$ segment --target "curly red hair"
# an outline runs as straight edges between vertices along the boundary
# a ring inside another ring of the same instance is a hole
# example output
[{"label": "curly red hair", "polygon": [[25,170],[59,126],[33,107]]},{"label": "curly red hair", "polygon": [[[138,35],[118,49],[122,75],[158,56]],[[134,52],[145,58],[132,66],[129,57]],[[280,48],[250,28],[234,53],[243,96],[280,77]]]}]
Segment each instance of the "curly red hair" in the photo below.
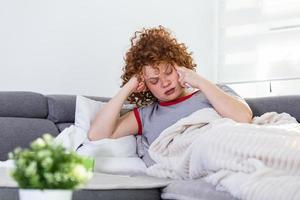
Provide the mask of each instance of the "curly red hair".
[{"label": "curly red hair", "polygon": [[[188,52],[185,43],[179,43],[171,34],[171,32],[164,27],[160,26],[156,28],[145,29],[144,27],[141,31],[136,31],[131,39],[131,46],[124,58],[125,62],[125,66],[123,68],[123,73],[121,77],[123,80],[122,86],[128,82],[131,77],[137,74],[141,76],[143,67],[148,65],[154,67],[164,62],[165,63],[175,64],[194,70],[196,65],[193,61],[192,56],[192,52]],[[131,103],[135,103],[139,107],[148,105],[157,100],[150,91],[145,92],[131,94],[128,99]]]}]

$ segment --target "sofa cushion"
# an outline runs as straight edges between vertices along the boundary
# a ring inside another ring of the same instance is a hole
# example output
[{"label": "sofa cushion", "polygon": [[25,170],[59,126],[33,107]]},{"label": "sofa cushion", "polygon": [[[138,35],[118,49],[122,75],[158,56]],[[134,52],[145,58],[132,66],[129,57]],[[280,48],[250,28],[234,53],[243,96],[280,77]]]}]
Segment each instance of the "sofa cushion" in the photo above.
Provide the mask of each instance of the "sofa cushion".
[{"label": "sofa cushion", "polygon": [[[47,118],[55,123],[74,123],[75,117],[76,97],[76,95],[48,95],[46,96],[48,103],[48,116]],[[108,102],[110,98],[104,97],[84,96],[95,101]],[[120,115],[122,115],[133,109],[134,106],[129,104],[125,104],[122,109],[120,113]]]},{"label": "sofa cushion", "polygon": [[72,123],[57,123],[56,126],[58,127],[59,131],[60,132],[61,132],[66,128],[70,127],[70,126],[75,124]]},{"label": "sofa cushion", "polygon": [[260,116],[265,113],[274,111],[280,113],[285,112],[296,118],[299,123],[300,121],[300,105],[299,107],[300,99],[300,95],[292,95],[288,96],[278,96],[268,97],[254,98],[250,98],[246,99],[247,102],[251,108],[253,112],[253,116]]},{"label": "sofa cushion", "polygon": [[0,117],[0,136],[1,140],[0,151],[0,160],[4,160],[8,159],[7,154],[18,146],[23,148],[29,146],[30,142],[46,133],[50,133],[54,136],[58,135],[59,132],[57,128],[54,123],[49,120],[45,119],[24,118],[4,117]]},{"label": "sofa cushion", "polygon": [[[54,122],[55,123],[74,123],[75,118],[75,114],[76,96],[74,95],[47,95],[48,105],[49,108],[48,119]],[[101,101],[105,102],[109,100],[109,98],[101,97],[87,97],[94,100]]]},{"label": "sofa cushion", "polygon": [[14,117],[35,118],[46,118],[48,113],[48,107],[46,98],[41,94],[36,93],[32,92],[0,92],[0,117]]},{"label": "sofa cushion", "polygon": [[74,122],[75,108],[76,100],[76,96],[72,95],[49,95],[47,96],[48,104],[48,109],[49,109],[47,118],[55,123],[61,123],[70,122]]}]

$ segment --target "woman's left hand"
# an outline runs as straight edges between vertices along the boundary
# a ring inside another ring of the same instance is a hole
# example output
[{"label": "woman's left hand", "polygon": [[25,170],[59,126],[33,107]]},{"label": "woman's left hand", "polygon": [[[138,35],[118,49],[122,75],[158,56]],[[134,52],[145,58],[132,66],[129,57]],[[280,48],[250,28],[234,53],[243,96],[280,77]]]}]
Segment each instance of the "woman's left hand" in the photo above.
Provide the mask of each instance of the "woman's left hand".
[{"label": "woman's left hand", "polygon": [[191,87],[200,89],[199,86],[200,83],[202,78],[199,74],[192,70],[185,67],[179,67],[175,66],[175,68],[179,76],[178,80],[182,87]]}]

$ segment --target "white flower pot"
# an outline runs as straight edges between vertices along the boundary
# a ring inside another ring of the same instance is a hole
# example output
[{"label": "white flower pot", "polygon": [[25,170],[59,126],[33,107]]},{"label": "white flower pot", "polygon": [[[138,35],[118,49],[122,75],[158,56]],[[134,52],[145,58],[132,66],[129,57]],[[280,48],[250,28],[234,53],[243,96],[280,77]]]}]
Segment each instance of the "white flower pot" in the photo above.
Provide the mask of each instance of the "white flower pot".
[{"label": "white flower pot", "polygon": [[71,200],[72,198],[72,190],[68,190],[52,189],[38,190],[40,189],[19,189],[19,194],[20,200]]}]

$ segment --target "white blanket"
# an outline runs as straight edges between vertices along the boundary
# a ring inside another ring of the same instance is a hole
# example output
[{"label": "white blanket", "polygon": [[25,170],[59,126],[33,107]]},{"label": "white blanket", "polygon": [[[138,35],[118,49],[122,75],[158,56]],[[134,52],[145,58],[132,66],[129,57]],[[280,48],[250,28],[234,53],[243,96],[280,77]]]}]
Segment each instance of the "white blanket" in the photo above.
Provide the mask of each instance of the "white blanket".
[{"label": "white blanket", "polygon": [[287,114],[268,113],[260,117],[254,118],[253,124],[237,123],[230,119],[222,118],[212,109],[202,109],[194,113],[188,117],[180,120],[172,126],[166,129],[152,144],[149,149],[149,154],[157,164],[154,165],[147,169],[148,175],[178,179],[193,179],[202,177],[206,177],[205,180],[213,184],[220,190],[224,190],[229,192],[235,197],[242,199],[251,199],[255,200],[266,199],[300,199],[300,126],[294,118]]}]

